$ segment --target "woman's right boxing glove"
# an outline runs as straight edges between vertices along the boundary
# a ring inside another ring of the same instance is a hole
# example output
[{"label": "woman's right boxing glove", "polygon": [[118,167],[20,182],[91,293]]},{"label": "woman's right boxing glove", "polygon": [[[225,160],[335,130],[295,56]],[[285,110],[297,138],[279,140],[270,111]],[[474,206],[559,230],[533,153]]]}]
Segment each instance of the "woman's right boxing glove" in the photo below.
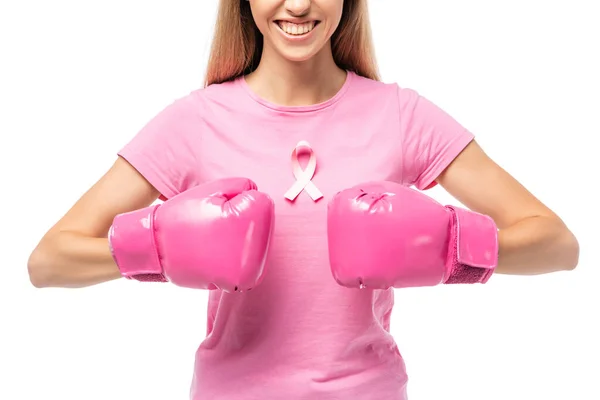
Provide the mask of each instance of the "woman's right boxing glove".
[{"label": "woman's right boxing glove", "polygon": [[246,291],[258,285],[262,280],[274,222],[274,203],[268,195],[258,191],[255,183],[246,178],[228,178],[210,182],[190,189],[160,204],[115,216],[108,237],[113,257],[124,277],[141,281],[169,282],[182,287],[201,289],[222,289],[227,292]]}]

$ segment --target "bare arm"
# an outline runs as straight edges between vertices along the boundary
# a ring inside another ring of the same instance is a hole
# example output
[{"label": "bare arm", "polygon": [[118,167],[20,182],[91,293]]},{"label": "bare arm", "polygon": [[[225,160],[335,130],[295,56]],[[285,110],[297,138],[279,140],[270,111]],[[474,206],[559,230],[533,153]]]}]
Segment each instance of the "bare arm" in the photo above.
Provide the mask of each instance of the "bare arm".
[{"label": "bare arm", "polygon": [[114,217],[119,214],[148,206],[158,198],[159,192],[125,160],[118,158],[109,171],[84,194],[62,218],[46,233],[29,257],[28,264],[29,278],[35,287],[85,287],[117,279],[121,276],[109,250],[107,234]]},{"label": "bare arm", "polygon": [[491,216],[499,227],[499,263],[496,273],[518,275],[533,275],[574,269],[578,263],[579,247],[577,239],[558,216],[535,197],[515,179],[487,156],[477,143],[473,140],[438,179],[439,184],[458,200],[472,210]]}]

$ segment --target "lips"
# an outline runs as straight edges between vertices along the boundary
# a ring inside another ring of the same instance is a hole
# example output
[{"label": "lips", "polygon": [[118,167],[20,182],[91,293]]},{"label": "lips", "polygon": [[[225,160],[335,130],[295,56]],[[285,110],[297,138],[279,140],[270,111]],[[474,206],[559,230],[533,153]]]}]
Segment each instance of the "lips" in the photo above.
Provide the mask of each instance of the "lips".
[{"label": "lips", "polygon": [[318,25],[319,21],[309,21],[301,23],[296,23],[288,21],[280,20],[274,21],[282,31],[287,34],[293,36],[300,36],[305,35],[309,33]]}]

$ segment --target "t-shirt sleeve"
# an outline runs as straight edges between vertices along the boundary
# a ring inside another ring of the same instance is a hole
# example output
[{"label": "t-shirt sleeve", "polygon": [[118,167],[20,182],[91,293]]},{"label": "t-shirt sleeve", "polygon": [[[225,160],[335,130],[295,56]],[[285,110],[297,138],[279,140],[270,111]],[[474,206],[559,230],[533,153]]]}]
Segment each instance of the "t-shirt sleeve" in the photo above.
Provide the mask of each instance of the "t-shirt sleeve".
[{"label": "t-shirt sleeve", "polygon": [[195,156],[199,142],[198,131],[198,120],[196,112],[189,97],[177,99],[163,109],[145,124],[137,133],[117,154],[128,162],[147,180],[160,192],[160,199],[165,200],[187,190],[194,178],[193,172],[196,168],[197,161]]},{"label": "t-shirt sleeve", "polygon": [[403,158],[402,165],[403,181],[421,190],[428,189],[436,185],[436,179],[474,138],[473,134],[446,112],[429,100],[413,90],[398,87]]}]

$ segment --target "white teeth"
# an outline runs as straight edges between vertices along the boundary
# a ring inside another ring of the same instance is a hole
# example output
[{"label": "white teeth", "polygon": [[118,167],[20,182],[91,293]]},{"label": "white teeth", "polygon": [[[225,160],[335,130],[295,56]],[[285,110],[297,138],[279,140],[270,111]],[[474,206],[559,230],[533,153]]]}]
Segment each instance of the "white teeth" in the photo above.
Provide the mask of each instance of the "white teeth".
[{"label": "white teeth", "polygon": [[278,21],[278,24],[281,29],[288,34],[293,35],[302,35],[307,33],[311,31],[315,27],[316,23],[315,21],[308,22],[301,24],[297,24],[289,22],[283,21]]}]

